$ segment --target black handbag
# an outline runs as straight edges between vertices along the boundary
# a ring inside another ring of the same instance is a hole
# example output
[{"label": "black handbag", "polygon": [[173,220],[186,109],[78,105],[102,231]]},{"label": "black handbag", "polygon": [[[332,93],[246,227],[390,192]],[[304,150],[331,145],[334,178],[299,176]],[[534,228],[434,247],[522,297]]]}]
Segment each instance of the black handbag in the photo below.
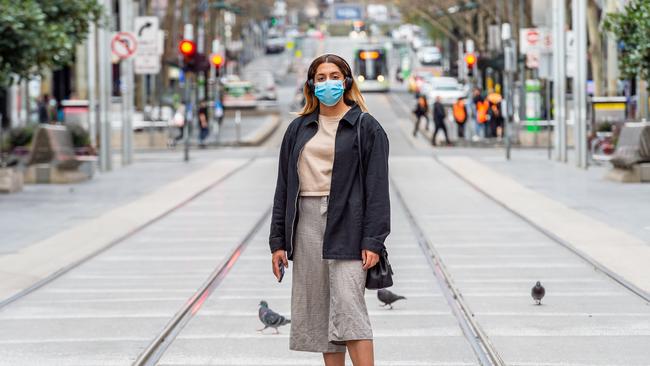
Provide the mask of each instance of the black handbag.
[{"label": "black handbag", "polygon": [[[367,289],[376,290],[391,287],[393,283],[392,277],[393,273],[392,268],[388,259],[388,254],[386,249],[383,249],[381,253],[379,253],[379,262],[374,266],[367,270],[366,285],[365,285]],[[360,186],[361,188],[363,200],[365,200],[364,185],[363,179],[364,175],[363,162],[360,133],[361,131],[360,126],[365,112],[362,112],[357,122],[357,141],[359,157],[359,174],[361,182]]]}]

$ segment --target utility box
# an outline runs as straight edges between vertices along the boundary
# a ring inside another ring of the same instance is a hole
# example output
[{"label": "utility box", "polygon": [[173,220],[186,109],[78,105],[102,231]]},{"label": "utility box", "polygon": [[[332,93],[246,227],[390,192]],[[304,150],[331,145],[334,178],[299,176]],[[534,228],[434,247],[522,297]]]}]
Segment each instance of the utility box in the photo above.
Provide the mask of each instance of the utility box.
[{"label": "utility box", "polygon": [[591,97],[592,122],[597,125],[606,122],[612,123],[625,121],[627,109],[627,101],[626,97]]}]

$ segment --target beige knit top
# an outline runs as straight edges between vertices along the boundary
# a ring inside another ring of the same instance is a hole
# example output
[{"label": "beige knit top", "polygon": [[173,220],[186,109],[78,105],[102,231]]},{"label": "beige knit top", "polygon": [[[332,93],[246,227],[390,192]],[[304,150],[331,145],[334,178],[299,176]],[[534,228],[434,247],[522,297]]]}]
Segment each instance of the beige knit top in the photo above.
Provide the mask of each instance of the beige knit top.
[{"label": "beige knit top", "polygon": [[318,131],[305,145],[301,153],[298,164],[298,171],[300,182],[300,196],[328,196],[330,192],[330,187],[333,163],[335,151],[335,139],[338,126],[340,120],[347,111],[340,115],[331,117],[319,115]]}]

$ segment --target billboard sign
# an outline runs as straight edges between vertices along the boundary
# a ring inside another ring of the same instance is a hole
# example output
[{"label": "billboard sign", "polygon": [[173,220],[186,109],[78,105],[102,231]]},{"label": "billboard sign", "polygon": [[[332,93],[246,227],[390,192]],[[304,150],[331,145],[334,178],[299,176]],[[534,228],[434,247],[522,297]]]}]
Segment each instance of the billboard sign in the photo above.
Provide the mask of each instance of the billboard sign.
[{"label": "billboard sign", "polygon": [[332,11],[334,21],[347,21],[362,20],[364,13],[363,9],[363,5],[359,4],[339,3],[334,3]]}]

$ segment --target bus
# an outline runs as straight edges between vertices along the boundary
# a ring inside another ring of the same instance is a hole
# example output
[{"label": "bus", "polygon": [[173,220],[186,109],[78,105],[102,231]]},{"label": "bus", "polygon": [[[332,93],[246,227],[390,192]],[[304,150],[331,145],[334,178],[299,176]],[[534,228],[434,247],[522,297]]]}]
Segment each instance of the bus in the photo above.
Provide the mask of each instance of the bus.
[{"label": "bus", "polygon": [[362,91],[380,91],[387,92],[390,88],[390,82],[388,62],[388,55],[385,48],[378,46],[365,46],[356,50],[354,56],[354,73],[357,83]]}]

